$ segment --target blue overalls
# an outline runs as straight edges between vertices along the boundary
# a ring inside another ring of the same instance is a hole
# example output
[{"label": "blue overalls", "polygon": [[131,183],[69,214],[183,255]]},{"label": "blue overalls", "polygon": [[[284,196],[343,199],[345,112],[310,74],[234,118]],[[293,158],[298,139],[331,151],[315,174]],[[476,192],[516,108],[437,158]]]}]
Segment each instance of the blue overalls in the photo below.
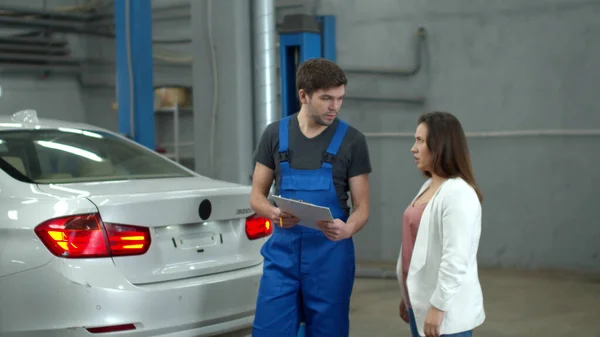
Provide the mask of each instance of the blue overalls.
[{"label": "blue overalls", "polygon": [[[299,224],[286,230],[276,226],[272,235],[262,248],[261,252],[264,258],[264,272],[261,280],[252,337],[296,337],[300,322],[305,322],[306,337],[343,337],[349,335],[349,308],[355,273],[354,244],[352,238],[334,242],[326,238],[323,232]],[[287,198],[297,199],[330,208],[333,217],[346,221],[347,217],[339,204],[332,173],[332,161],[339,149],[348,127],[344,121],[339,121],[320,168],[315,170],[300,170],[291,168],[288,159],[288,132],[290,116],[281,120],[279,130],[280,184],[280,195]]]}]

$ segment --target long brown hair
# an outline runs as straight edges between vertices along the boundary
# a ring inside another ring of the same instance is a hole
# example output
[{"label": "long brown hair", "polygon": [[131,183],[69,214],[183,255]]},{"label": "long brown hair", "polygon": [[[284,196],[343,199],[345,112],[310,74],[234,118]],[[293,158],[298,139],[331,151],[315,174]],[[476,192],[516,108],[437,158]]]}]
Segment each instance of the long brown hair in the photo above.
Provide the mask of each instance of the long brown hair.
[{"label": "long brown hair", "polygon": [[[432,154],[432,171],[438,176],[445,178],[449,178],[460,177],[473,187],[480,201],[483,202],[483,196],[475,181],[471,163],[470,155],[466,137],[461,124],[455,116],[447,112],[434,111],[426,113],[420,116],[418,120],[418,124],[425,124],[428,130],[426,142],[428,148]],[[431,172],[425,172],[426,177],[431,177]]]}]

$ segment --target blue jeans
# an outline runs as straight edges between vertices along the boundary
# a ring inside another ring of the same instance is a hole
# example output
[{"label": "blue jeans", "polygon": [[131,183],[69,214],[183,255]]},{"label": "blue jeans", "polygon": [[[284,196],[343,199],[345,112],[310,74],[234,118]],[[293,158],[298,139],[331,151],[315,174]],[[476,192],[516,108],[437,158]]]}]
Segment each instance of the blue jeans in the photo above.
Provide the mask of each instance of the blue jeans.
[{"label": "blue jeans", "polygon": [[[416,324],[414,313],[412,309],[409,309],[409,318],[411,333],[413,337],[420,337]],[[455,334],[445,335],[441,335],[441,337],[472,337],[472,331],[464,331],[466,332],[462,332]]]}]

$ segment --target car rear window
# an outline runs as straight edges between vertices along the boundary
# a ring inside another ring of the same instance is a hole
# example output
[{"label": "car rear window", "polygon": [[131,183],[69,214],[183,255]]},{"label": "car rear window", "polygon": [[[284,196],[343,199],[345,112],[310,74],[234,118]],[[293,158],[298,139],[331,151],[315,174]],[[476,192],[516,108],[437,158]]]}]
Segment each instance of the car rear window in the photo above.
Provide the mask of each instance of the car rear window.
[{"label": "car rear window", "polygon": [[16,179],[23,181],[39,183],[62,183],[119,180],[164,178],[173,177],[188,177],[193,175],[178,166],[168,158],[109,133],[87,130],[61,128],[59,129],[48,129],[8,131],[0,131],[0,166],[3,170]]}]

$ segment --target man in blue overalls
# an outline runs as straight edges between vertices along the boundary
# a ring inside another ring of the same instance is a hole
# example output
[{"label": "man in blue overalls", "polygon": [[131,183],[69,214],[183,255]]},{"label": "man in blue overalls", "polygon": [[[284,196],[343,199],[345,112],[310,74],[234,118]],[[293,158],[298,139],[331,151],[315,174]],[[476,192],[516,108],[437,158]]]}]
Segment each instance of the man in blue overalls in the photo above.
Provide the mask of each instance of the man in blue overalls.
[{"label": "man in blue overalls", "polygon": [[[355,263],[354,246],[352,236],[364,226],[369,216],[369,188],[368,175],[371,171],[369,153],[364,135],[337,117],[344,97],[347,80],[343,71],[334,63],[325,59],[311,59],[300,65],[295,76],[301,108],[298,113],[269,125],[262,135],[255,154],[256,164],[252,182],[251,205],[256,214],[270,218],[276,226],[272,235],[262,248],[264,259],[264,272],[260,286],[252,337],[296,337],[300,322],[306,322],[306,335],[310,337],[343,337],[349,335],[349,306],[354,281]],[[330,208],[335,221],[319,223],[319,231],[297,223],[298,219],[282,212],[266,198],[275,179],[276,193],[284,197],[301,200]],[[352,198],[353,210],[351,216],[348,204],[348,191]]]}]

